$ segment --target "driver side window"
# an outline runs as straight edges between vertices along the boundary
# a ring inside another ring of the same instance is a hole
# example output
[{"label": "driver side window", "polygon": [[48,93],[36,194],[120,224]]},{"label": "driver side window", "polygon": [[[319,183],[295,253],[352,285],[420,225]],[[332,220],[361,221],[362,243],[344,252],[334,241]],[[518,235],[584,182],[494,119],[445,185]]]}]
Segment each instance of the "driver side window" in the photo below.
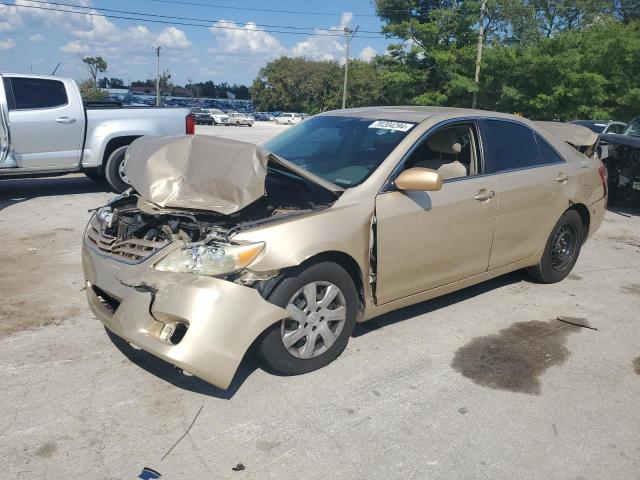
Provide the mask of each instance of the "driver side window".
[{"label": "driver side window", "polygon": [[444,126],[431,134],[420,142],[407,160],[405,168],[420,167],[439,171],[444,181],[469,176],[477,175],[479,170],[479,163],[478,136],[475,124],[471,122]]}]

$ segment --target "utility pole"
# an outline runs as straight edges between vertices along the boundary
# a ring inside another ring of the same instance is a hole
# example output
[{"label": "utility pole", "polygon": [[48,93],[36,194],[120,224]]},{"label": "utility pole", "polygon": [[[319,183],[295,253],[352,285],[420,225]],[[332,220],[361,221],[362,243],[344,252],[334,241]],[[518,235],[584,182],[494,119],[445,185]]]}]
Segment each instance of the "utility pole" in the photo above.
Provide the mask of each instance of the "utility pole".
[{"label": "utility pole", "polygon": [[344,27],[344,31],[346,42],[346,51],[345,66],[343,86],[342,109],[346,108],[347,85],[348,77],[349,54],[350,48],[350,43],[353,38],[356,34],[358,30],[359,26],[357,26],[354,31],[348,27]]},{"label": "utility pole", "polygon": [[161,46],[157,45],[154,49],[156,53],[157,59],[157,65],[156,88],[156,106],[159,107],[161,98],[160,91],[160,54]]},{"label": "utility pole", "polygon": [[477,53],[475,73],[475,83],[476,89],[473,94],[472,107],[475,109],[477,105],[477,99],[479,87],[479,83],[481,64],[484,34],[484,17],[486,6],[486,0],[482,0],[481,3],[480,19],[479,28],[479,32],[477,48]]}]

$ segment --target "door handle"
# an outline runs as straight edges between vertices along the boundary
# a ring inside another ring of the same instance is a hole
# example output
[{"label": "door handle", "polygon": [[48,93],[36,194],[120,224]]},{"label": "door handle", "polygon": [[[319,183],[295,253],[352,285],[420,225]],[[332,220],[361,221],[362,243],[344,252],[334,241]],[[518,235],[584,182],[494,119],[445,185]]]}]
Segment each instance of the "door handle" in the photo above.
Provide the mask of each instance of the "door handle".
[{"label": "door handle", "polygon": [[568,180],[569,177],[565,174],[563,173],[559,173],[556,177],[555,179],[557,182],[564,183]]},{"label": "door handle", "polygon": [[64,124],[71,124],[75,122],[76,120],[75,118],[67,117],[60,117],[56,119],[56,122]]},{"label": "door handle", "polygon": [[494,197],[495,195],[495,191],[490,191],[482,190],[473,198],[479,201],[483,201],[488,200]]}]

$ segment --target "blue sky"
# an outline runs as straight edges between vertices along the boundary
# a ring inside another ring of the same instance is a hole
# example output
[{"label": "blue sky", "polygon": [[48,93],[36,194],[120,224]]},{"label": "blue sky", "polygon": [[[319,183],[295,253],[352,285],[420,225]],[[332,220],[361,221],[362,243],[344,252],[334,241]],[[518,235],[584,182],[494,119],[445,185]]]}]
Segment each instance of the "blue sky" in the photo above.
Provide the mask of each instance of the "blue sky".
[{"label": "blue sky", "polygon": [[[380,31],[381,25],[370,0],[316,0],[312,1],[274,0],[182,0],[186,2],[209,5],[187,5],[155,0],[56,0],[57,5],[31,0],[3,0],[3,2],[63,10],[56,11],[0,5],[0,71],[48,73],[60,62],[59,75],[74,77],[79,80],[88,77],[80,58],[86,55],[101,55],[107,60],[109,68],[105,75],[122,78],[127,81],[154,77],[155,70],[154,43],[162,45],[161,68],[170,70],[174,81],[179,84],[192,80],[250,84],[263,64],[281,55],[302,56],[310,58],[344,60],[344,39],[330,35],[346,25],[368,31]],[[375,53],[383,53],[390,41],[381,36],[362,33],[376,38],[354,38],[350,57],[368,59]],[[200,21],[153,18],[170,23],[165,24],[106,17],[110,15],[142,18],[140,15],[100,11],[99,8],[168,16],[194,18]],[[96,14],[92,16],[69,13],[70,8],[60,3],[91,7],[84,10]],[[320,35],[310,36],[271,32],[317,31]],[[252,8],[295,11],[304,13],[290,13],[247,10]],[[202,27],[183,25],[177,23],[200,23]],[[304,30],[287,29],[281,27],[297,27]]]}]

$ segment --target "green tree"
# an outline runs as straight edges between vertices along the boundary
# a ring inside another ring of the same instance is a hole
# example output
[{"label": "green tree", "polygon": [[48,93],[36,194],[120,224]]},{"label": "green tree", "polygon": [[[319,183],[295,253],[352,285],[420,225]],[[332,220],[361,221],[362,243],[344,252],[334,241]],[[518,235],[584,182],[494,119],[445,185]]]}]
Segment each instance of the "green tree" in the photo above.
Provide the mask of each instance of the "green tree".
[{"label": "green tree", "polygon": [[83,101],[102,101],[107,98],[107,94],[99,88],[96,85],[93,79],[87,79],[79,83],[79,90]]},{"label": "green tree", "polygon": [[98,85],[97,84],[97,74],[107,71],[107,63],[102,57],[98,56],[99,57],[84,57],[82,60],[86,65],[93,80],[94,86]]},{"label": "green tree", "polygon": [[571,120],[575,118],[628,119],[637,114],[640,92],[636,79],[640,73],[640,22],[622,23],[611,18],[581,30],[567,30],[533,45],[519,46],[494,46],[486,51],[483,85],[479,104],[484,108],[509,112],[518,112],[528,117],[542,119],[550,119],[557,115],[564,120]]}]

